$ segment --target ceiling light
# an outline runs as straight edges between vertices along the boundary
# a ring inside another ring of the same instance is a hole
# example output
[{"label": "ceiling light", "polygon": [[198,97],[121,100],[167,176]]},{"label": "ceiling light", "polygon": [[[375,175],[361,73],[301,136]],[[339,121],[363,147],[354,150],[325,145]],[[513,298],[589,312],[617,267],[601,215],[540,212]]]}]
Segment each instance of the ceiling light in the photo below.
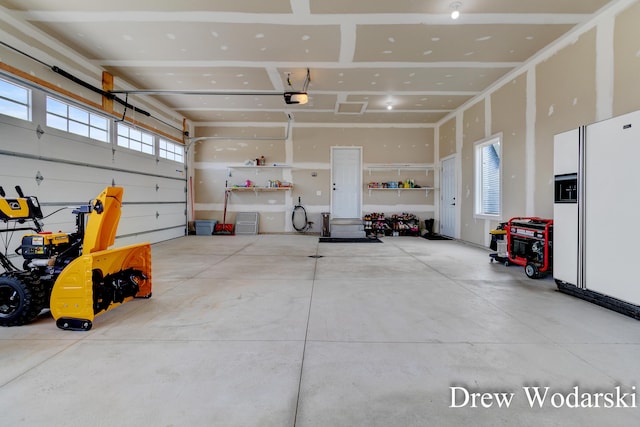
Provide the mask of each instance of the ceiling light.
[{"label": "ceiling light", "polygon": [[462,5],[462,3],[458,1],[456,1],[450,4],[450,9],[452,9],[451,16],[452,19],[454,20],[458,19],[460,15],[460,11],[459,10]]}]

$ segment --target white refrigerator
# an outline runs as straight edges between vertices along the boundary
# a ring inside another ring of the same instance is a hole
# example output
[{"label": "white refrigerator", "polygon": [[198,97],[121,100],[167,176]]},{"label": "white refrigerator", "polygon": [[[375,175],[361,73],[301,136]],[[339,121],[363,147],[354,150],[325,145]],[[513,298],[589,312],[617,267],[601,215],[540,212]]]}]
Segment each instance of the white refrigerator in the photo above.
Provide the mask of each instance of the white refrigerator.
[{"label": "white refrigerator", "polygon": [[640,280],[636,274],[640,269],[639,255],[640,243],[640,110],[556,135],[554,139],[554,275],[559,290],[585,299],[634,317],[640,320]]}]

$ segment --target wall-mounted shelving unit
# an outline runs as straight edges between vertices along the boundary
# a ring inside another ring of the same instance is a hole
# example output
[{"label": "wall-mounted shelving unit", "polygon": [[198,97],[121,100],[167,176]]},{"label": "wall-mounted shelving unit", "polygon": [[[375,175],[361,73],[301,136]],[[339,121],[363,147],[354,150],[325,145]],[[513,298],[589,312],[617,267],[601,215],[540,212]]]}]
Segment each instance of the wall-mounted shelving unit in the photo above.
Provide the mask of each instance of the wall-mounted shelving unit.
[{"label": "wall-mounted shelving unit", "polygon": [[228,166],[228,169],[231,170],[237,169],[238,170],[255,170],[255,174],[258,175],[261,171],[270,170],[287,169],[291,169],[291,166],[287,165],[279,165],[270,165],[260,166],[248,165]]},{"label": "wall-mounted shelving unit", "polygon": [[[375,172],[382,172],[397,171],[398,176],[401,176],[403,171],[408,172],[424,171],[426,176],[429,177],[429,172],[434,170],[434,164],[400,164],[392,163],[390,164],[371,164],[364,166],[368,171],[370,176]],[[428,197],[430,191],[435,189],[433,186],[405,187],[392,187],[372,186],[369,182],[365,187],[369,192],[370,197],[373,191],[396,191],[399,197],[404,191],[425,191],[425,197]]]},{"label": "wall-mounted shelving unit", "polygon": [[434,169],[434,164],[370,164],[365,167],[369,172],[369,176],[374,171],[396,171],[400,177],[402,171],[425,171],[425,173],[428,177],[429,172]]},{"label": "wall-mounted shelving unit", "polygon": [[[227,186],[226,190],[230,192],[254,192],[256,195],[260,192],[271,192],[288,191],[293,189],[293,184],[286,182],[285,185],[279,185],[275,186],[267,185],[258,185],[242,186],[237,185]],[[263,172],[283,171],[292,168],[288,165],[283,165],[275,164],[273,165],[256,166],[254,165],[244,165],[228,166],[229,171],[233,170],[246,171],[255,171],[256,176]],[[280,184],[283,181],[275,180],[272,182]],[[228,176],[232,176],[230,172]]]},{"label": "wall-mounted shelving unit", "polygon": [[258,186],[246,187],[226,187],[226,191],[237,192],[265,192],[284,191],[293,190],[293,185],[285,187],[262,187]]},{"label": "wall-mounted shelving unit", "polygon": [[399,197],[403,191],[424,191],[425,193],[425,197],[428,197],[430,191],[434,189],[434,187],[429,187],[407,188],[379,188],[367,187],[368,192],[369,190],[369,195],[371,195],[372,191],[397,191]]}]

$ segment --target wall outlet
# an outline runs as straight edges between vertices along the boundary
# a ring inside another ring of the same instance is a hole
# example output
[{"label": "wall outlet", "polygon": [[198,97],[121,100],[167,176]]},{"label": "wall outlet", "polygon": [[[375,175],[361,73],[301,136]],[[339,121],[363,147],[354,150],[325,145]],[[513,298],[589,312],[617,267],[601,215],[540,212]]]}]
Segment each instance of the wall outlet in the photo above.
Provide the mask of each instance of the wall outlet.
[{"label": "wall outlet", "polygon": [[317,190],[316,192],[316,196],[320,196],[322,195],[322,191],[321,190]]}]

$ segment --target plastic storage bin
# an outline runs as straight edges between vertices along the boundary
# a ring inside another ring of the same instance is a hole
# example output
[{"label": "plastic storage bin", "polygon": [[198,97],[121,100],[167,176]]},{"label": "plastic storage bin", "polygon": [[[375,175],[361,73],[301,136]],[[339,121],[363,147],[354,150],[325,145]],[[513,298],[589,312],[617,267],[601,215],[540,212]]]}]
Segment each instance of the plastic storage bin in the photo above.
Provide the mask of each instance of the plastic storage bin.
[{"label": "plastic storage bin", "polygon": [[213,220],[196,220],[195,223],[196,235],[212,235],[214,228],[217,223],[217,221]]}]

